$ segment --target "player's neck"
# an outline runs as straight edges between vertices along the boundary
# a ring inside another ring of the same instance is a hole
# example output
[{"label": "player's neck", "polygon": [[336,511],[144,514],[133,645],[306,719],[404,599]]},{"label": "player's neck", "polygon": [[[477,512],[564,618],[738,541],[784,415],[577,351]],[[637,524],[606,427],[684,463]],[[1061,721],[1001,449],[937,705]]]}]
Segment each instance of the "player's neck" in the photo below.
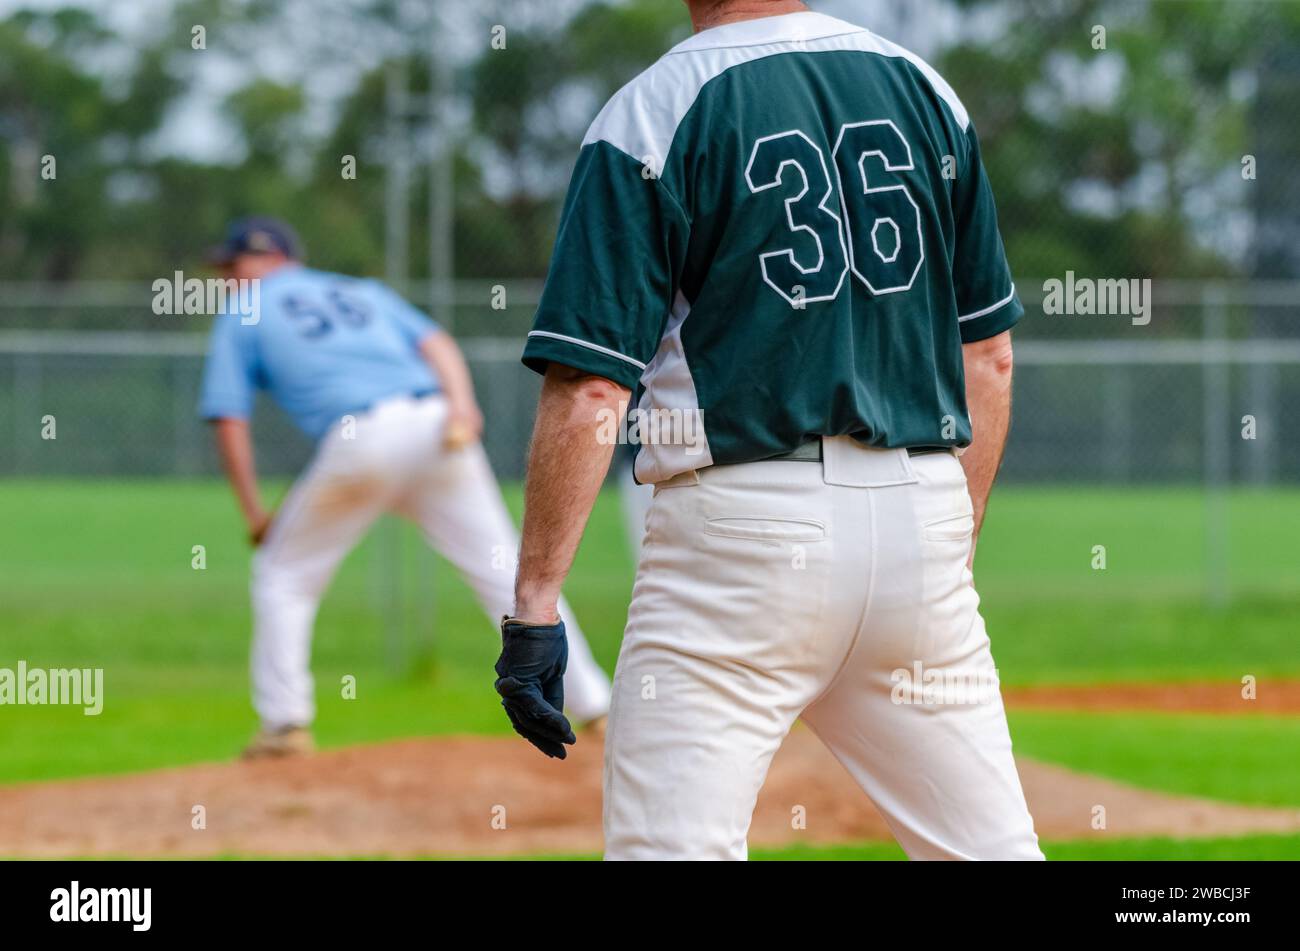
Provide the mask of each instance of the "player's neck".
[{"label": "player's neck", "polygon": [[799,0],[779,0],[775,3],[770,0],[724,0],[706,8],[699,8],[692,6],[690,10],[693,26],[696,33],[715,27],[739,21],[808,11],[807,5]]},{"label": "player's neck", "polygon": [[284,259],[260,266],[242,276],[248,279],[266,279],[274,275],[286,272],[300,266],[300,262],[290,259]]}]

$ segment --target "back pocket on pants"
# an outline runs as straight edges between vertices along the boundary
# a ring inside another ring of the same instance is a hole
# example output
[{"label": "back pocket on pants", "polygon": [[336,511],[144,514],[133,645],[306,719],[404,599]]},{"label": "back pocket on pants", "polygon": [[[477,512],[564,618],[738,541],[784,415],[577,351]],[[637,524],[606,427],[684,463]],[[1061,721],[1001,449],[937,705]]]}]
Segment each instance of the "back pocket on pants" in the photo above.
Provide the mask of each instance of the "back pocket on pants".
[{"label": "back pocket on pants", "polygon": [[930,541],[962,541],[967,540],[973,535],[974,523],[973,513],[961,513],[954,515],[928,522],[923,525],[923,533],[925,538]]},{"label": "back pocket on pants", "polygon": [[729,516],[706,519],[704,533],[716,536],[772,542],[775,543],[820,541],[826,537],[825,524],[815,519],[781,517]]}]

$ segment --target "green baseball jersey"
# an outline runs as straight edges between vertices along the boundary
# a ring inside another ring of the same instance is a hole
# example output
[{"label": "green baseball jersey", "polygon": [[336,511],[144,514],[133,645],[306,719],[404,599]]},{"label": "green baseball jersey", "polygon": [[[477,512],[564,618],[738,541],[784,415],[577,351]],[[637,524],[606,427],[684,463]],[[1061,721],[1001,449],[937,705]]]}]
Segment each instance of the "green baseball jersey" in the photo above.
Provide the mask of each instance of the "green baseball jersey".
[{"label": "green baseball jersey", "polygon": [[541,373],[552,360],[638,389],[634,422],[641,422],[636,474],[641,482],[659,482],[683,470],[776,457],[819,435],[847,435],[878,447],[964,445],[971,441],[960,346],[1010,329],[1023,313],[1011,279],[974,128],[953,89],[922,59],[871,32],[825,15],[807,12],[737,22],[704,31],[681,43],[615,95],[598,115],[585,138],[567,195],[545,289],[523,354],[524,363]]}]

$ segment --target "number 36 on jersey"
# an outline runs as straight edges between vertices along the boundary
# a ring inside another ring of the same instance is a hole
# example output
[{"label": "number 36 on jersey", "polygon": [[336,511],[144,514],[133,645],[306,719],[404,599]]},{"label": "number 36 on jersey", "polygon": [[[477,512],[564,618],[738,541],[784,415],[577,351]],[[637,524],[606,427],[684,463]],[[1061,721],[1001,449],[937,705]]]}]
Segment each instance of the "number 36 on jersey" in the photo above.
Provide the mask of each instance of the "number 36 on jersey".
[{"label": "number 36 on jersey", "polygon": [[836,299],[850,271],[874,296],[902,292],[912,288],[924,261],[921,211],[907,186],[894,173],[915,170],[910,144],[892,121],[884,119],[842,124],[837,134],[829,164],[823,150],[806,134],[797,128],[756,139],[745,169],[746,185],[755,194],[784,186],[787,191],[799,183],[798,191],[783,201],[788,232],[809,235],[798,247],[780,247],[760,254],[759,261],[764,281],[796,310],[809,303]]}]

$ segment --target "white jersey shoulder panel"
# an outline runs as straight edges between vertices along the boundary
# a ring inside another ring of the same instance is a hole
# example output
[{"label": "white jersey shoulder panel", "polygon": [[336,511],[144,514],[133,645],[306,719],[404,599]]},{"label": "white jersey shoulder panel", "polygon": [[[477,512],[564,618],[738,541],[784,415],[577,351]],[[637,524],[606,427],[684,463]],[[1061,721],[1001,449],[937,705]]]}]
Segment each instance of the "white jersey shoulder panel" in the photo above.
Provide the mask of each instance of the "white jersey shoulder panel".
[{"label": "white jersey shoulder panel", "polygon": [[818,13],[801,13],[745,21],[707,30],[679,44],[617,92],[598,114],[583,140],[584,146],[601,140],[660,172],[679,125],[707,83],[734,66],[769,56],[795,52],[861,51],[908,60],[920,71],[949,108],[963,132],[969,125],[968,113],[949,84],[921,57],[860,27]]}]

